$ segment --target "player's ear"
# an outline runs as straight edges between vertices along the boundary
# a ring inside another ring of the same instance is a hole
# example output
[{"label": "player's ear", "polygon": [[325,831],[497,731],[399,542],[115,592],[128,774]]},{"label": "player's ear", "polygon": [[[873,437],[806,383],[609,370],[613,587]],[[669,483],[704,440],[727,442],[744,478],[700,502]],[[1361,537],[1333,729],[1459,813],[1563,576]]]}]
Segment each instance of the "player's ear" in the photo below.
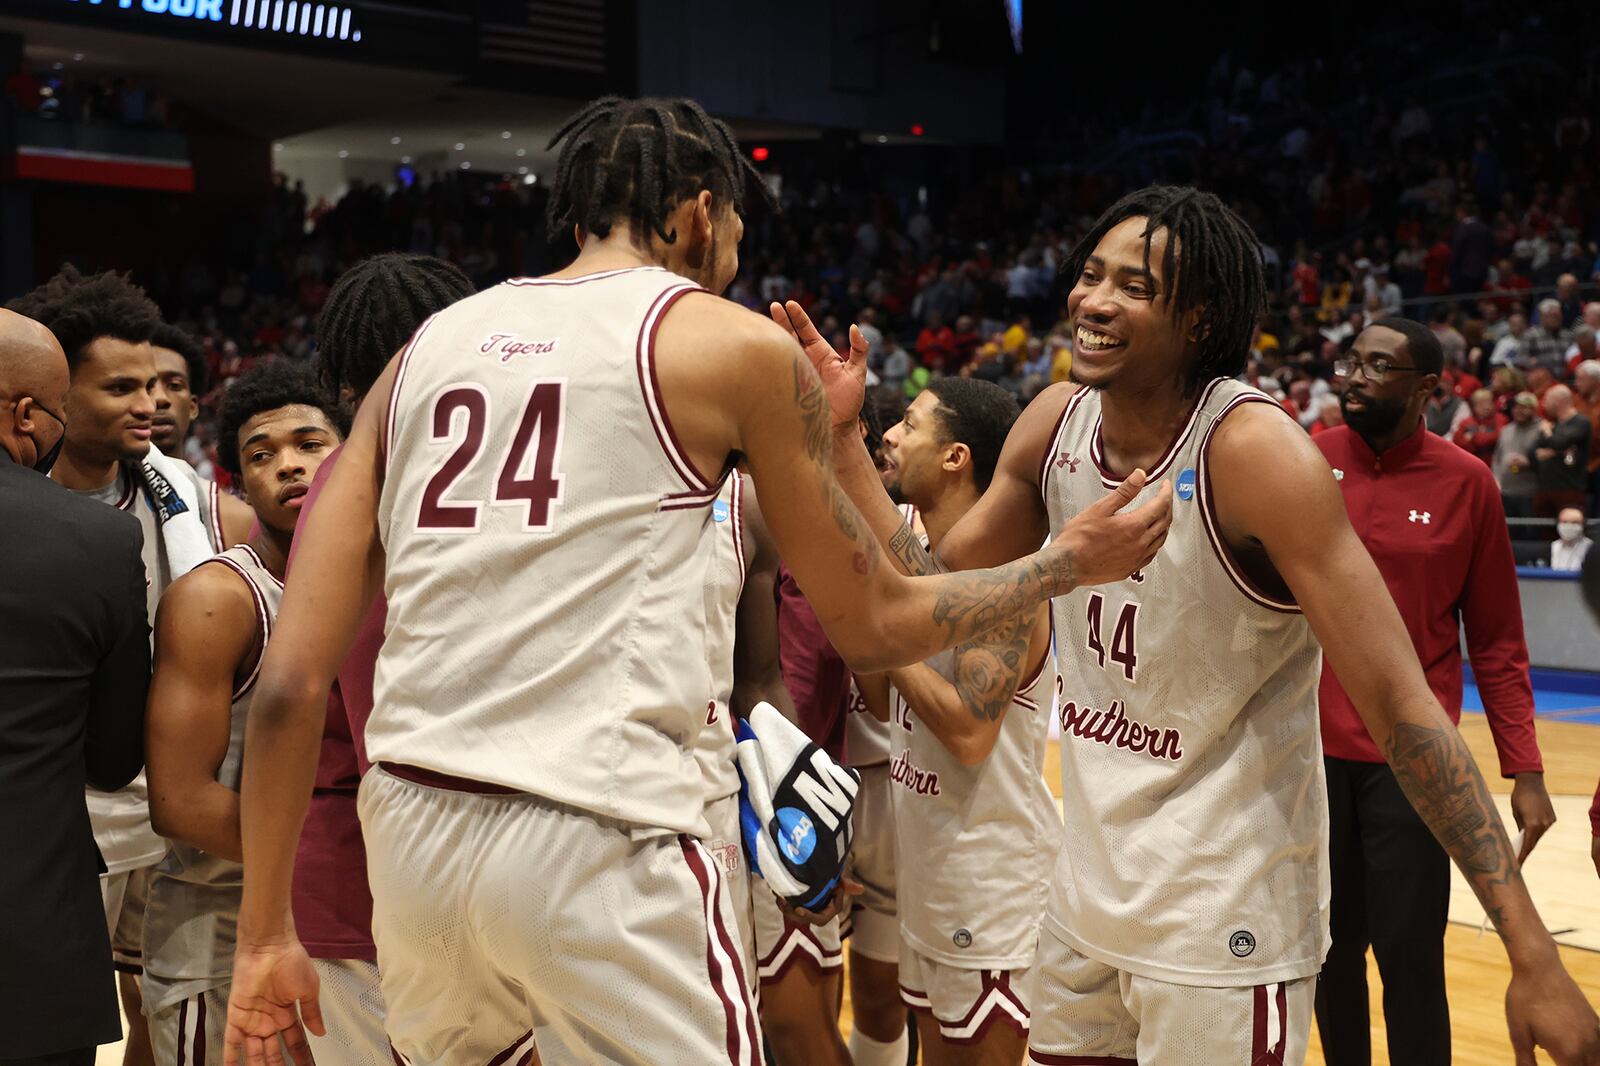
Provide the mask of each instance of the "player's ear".
[{"label": "player's ear", "polygon": [[575,223],[573,227],[573,234],[576,245],[581,250],[585,242],[585,235],[581,227]]},{"label": "player's ear", "polygon": [[957,473],[971,465],[972,457],[970,448],[964,443],[956,442],[946,446],[942,467],[948,472]]}]

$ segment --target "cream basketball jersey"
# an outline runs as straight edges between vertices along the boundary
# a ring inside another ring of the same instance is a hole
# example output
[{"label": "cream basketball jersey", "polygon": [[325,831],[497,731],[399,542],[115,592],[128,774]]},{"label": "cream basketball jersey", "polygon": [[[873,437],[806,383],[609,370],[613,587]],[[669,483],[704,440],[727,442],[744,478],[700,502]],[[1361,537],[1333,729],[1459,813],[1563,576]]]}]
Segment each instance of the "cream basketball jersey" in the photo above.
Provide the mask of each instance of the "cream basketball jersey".
[{"label": "cream basketball jersey", "polygon": [[[964,969],[1015,969],[1031,965],[1062,828],[1055,801],[1043,779],[1049,705],[1056,670],[1048,651],[1036,675],[1021,680],[990,755],[978,766],[964,767],[917,717],[897,690],[891,690],[890,775],[898,855],[915,857],[922,874],[898,878],[898,905],[903,939],[921,955]],[[952,674],[953,652],[943,652],[927,663],[948,680]]]},{"label": "cream basketball jersey", "polygon": [[695,753],[707,786],[706,802],[713,802],[739,792],[740,780],[735,762],[735,739],[730,705],[734,683],[733,655],[736,636],[737,609],[747,570],[742,523],[744,487],[741,475],[733,473],[712,505],[713,534],[712,560],[705,588],[707,629],[707,656],[714,687],[707,706]]},{"label": "cream basketball jersey", "polygon": [[[1275,401],[1238,381],[1218,378],[1204,387],[1199,402],[1132,508],[1154,496],[1163,477],[1175,480],[1173,520],[1164,546],[1152,565],[1118,583],[1082,588],[1054,600],[1065,834],[1046,919],[1067,942],[1093,959],[1145,977],[1190,985],[1241,986],[1295,979],[1317,973],[1328,944],[1327,814],[1317,706],[1321,650],[1297,606],[1265,596],[1241,574],[1217,528],[1207,466],[1207,446],[1224,416],[1244,403]],[[1106,470],[1100,438],[1100,393],[1084,389],[1069,400],[1042,465],[1040,483],[1052,530],[1102,497],[1119,482]]]},{"label": "cream basketball jersey", "polygon": [[659,268],[637,268],[568,279],[514,279],[459,302],[426,321],[400,357],[385,426],[386,475],[378,508],[389,610],[367,739],[370,757],[516,789],[649,829],[704,834],[705,785],[694,751],[718,685],[708,661],[708,603],[738,596],[731,581],[709,595],[719,484],[705,481],[683,454],[662,402],[654,365],[656,329],[674,302],[698,286]]},{"label": "cream basketball jersey", "polygon": [[[217,857],[181,841],[172,841],[166,855],[152,872],[143,930],[145,1010],[148,1014],[231,980],[239,908],[242,900],[243,869],[240,863]],[[252,547],[240,544],[209,561],[232,569],[247,585],[255,605],[263,655],[281,603],[283,585],[268,571]],[[228,747],[215,779],[236,792],[240,783],[245,728],[261,656],[233,694]]]}]

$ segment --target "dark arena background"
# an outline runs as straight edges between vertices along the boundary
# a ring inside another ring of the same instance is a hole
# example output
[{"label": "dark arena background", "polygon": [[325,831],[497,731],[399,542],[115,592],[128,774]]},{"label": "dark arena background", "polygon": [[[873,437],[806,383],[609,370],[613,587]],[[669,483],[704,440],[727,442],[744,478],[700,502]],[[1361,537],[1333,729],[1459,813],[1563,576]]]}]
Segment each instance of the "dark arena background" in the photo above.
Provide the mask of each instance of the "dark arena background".
[{"label": "dark arena background", "polygon": [[[1420,410],[1426,431],[1482,461],[1496,482],[1516,568],[1499,600],[1451,609],[1522,619],[1543,783],[1555,821],[1525,866],[1526,882],[1567,968],[1592,1004],[1600,1000],[1600,813],[1589,814],[1600,772],[1600,627],[1581,597],[1582,552],[1600,524],[1600,6],[1578,0],[1518,3],[1147,6],[1024,0],[370,0],[3,0],[0,20],[0,303],[24,295],[63,268],[125,273],[202,352],[206,379],[182,458],[226,492],[240,487],[218,456],[221,404],[238,378],[274,360],[319,365],[319,313],[342,273],[377,252],[417,252],[455,263],[477,289],[566,267],[579,250],[569,234],[548,237],[544,218],[558,158],[549,141],[574,110],[598,96],[691,98],[728,124],[776,207],[748,195],[737,273],[725,297],[764,315],[772,301],[796,300],[836,352],[848,353],[852,323],[867,337],[870,396],[886,427],[941,377],[998,384],[1022,406],[1069,379],[1082,342],[1065,300],[1076,279],[1060,272],[1101,212],[1127,192],[1158,182],[1212,192],[1253,229],[1266,288],[1241,379],[1278,403],[1313,439],[1346,424],[1341,398],[1362,331],[1389,318],[1422,322],[1442,347],[1439,385]],[[1502,1004],[1512,965],[1468,885],[1453,868],[1444,941],[1454,1061],[1470,1066],[1512,1063]],[[1512,835],[1526,815],[1523,775],[1503,776],[1496,706],[1475,685],[1473,635],[1467,632],[1461,729]],[[1383,975],[1369,959],[1371,1062],[1429,1066],[1389,1056]],[[1059,798],[1060,723],[1051,720],[1044,778]],[[1406,507],[1393,520],[1420,538],[1445,518]],[[1420,540],[1407,565],[1422,570],[1443,550]],[[1325,1048],[1314,1028],[1306,1061],[1342,1066]],[[838,1024],[848,1036],[857,1015],[847,991]],[[100,1066],[124,1062],[123,1044],[104,1044]]]}]

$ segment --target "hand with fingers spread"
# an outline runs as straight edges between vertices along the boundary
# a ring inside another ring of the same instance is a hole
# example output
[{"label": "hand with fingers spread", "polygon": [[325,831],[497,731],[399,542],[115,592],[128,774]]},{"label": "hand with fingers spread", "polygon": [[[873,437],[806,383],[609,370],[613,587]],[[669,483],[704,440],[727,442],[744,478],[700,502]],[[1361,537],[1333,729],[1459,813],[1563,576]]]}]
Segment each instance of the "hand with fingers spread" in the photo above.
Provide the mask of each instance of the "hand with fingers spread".
[{"label": "hand with fingers spread", "polygon": [[[303,946],[292,935],[287,940],[252,946],[241,940],[236,951],[225,1038],[224,1066],[315,1066],[305,1032],[322,1037],[326,1032],[318,1004],[319,979]],[[293,1064],[286,1063],[282,1051],[287,1048]]]},{"label": "hand with fingers spread", "polygon": [[855,324],[850,327],[850,349],[848,357],[840,356],[818,331],[801,305],[791,300],[785,304],[771,303],[769,312],[773,320],[797,340],[820,377],[829,401],[833,428],[845,427],[854,432],[864,401],[867,372],[868,341]]},{"label": "hand with fingers spread", "polygon": [[1142,469],[1133,472],[1112,492],[1068,521],[1058,535],[1059,544],[1070,551],[1074,578],[1078,586],[1102,584],[1121,580],[1149,565],[1157,555],[1167,536],[1172,518],[1173,487],[1170,481],[1164,481],[1155,499],[1132,511],[1123,511],[1146,486],[1147,476]]},{"label": "hand with fingers spread", "polygon": [[1543,1047],[1557,1066],[1600,1066],[1600,1020],[1580,989],[1561,965],[1550,944],[1551,959],[1547,964],[1514,965],[1512,979],[1506,995],[1506,1009],[1516,1066],[1536,1066],[1534,1047]]}]

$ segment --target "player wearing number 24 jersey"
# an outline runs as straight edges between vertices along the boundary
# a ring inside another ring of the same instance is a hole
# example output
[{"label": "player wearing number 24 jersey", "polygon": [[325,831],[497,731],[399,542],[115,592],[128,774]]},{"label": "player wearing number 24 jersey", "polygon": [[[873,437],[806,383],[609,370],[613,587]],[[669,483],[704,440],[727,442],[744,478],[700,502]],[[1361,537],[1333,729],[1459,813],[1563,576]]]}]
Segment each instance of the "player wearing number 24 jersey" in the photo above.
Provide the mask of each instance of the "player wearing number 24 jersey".
[{"label": "player wearing number 24 jersey", "polygon": [[243,777],[242,811],[246,880],[229,1013],[228,1059],[260,1052],[281,1032],[294,1052],[320,1024],[315,975],[288,918],[289,867],[311,784],[328,686],[375,590],[385,591],[390,609],[367,740],[376,766],[360,789],[389,1037],[408,1063],[519,1061],[534,1046],[548,1062],[578,1055],[614,1062],[756,1063],[759,1045],[720,874],[703,847],[705,787],[694,753],[716,685],[707,664],[706,587],[718,487],[742,458],[757,485],[783,486],[762,503],[768,527],[833,643],[854,669],[882,669],[921,660],[990,626],[996,603],[1024,611],[1080,584],[1117,580],[1152,558],[1170,516],[1169,500],[1122,514],[1120,493],[1070,522],[1043,552],[988,572],[909,579],[892,566],[830,472],[829,402],[810,362],[781,328],[715,295],[735,277],[745,185],[753,175],[727,128],[691,102],[604,99],[585,107],[564,129],[551,203],[552,232],[577,235],[579,258],[551,276],[504,283],[433,316],[370,391],[308,529],[258,687]]}]

